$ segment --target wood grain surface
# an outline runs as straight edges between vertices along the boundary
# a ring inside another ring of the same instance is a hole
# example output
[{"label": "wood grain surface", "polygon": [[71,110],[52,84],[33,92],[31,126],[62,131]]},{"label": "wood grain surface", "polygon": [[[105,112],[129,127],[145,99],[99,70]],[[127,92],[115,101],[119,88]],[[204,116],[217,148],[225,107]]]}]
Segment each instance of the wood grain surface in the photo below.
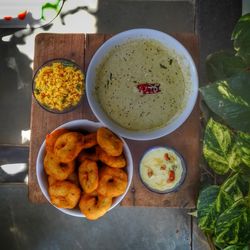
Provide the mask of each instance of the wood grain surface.
[{"label": "wood grain surface", "polygon": [[[134,174],[132,184],[128,193],[120,205],[127,206],[144,206],[165,207],[188,208],[194,208],[196,203],[199,187],[200,171],[199,166],[200,154],[200,114],[198,102],[191,114],[184,124],[174,132],[169,135],[156,140],[146,141],[138,141],[126,140],[131,150],[134,164]],[[181,187],[177,192],[169,194],[157,194],[148,190],[142,183],[139,177],[138,170],[138,163],[144,152],[150,147],[157,145],[167,145],[176,149],[184,157],[187,167],[187,175],[185,181]],[[75,61],[83,68],[85,72],[92,57],[95,52],[111,35],[95,34],[47,34],[40,33],[36,38],[35,44],[34,71],[48,59],[61,57],[70,59]],[[82,104],[75,110],[69,113],[57,115],[45,111],[38,105],[32,96],[31,123],[31,135],[29,165],[29,181],[28,185],[29,191],[29,200],[35,203],[41,203],[46,201],[38,185],[35,168],[37,155],[40,147],[47,133],[63,123],[72,120],[81,118],[84,119],[97,120],[91,110],[85,97]],[[177,33],[172,35],[183,44],[190,53],[197,65],[199,56],[198,41],[195,35],[188,33]]]}]

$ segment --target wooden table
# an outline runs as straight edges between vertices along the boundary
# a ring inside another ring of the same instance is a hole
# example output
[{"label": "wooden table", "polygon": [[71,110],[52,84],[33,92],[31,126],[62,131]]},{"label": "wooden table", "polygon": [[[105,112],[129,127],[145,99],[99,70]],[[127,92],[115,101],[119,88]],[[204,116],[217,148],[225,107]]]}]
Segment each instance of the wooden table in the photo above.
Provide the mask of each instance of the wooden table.
[{"label": "wooden table", "polygon": [[[156,140],[146,141],[138,141],[126,140],[131,150],[134,164],[134,174],[131,186],[129,191],[121,204],[124,206],[144,206],[165,207],[188,208],[195,208],[199,187],[200,171],[199,167],[200,151],[200,114],[198,102],[190,116],[183,125],[174,132],[169,135]],[[178,192],[169,194],[157,194],[150,191],[144,186],[140,180],[138,172],[138,163],[140,158],[147,148],[156,145],[167,145],[176,149],[185,159],[187,166],[187,175],[184,183],[181,187]],[[63,57],[73,60],[81,66],[86,71],[89,63],[94,53],[101,44],[112,36],[108,35],[98,34],[54,34],[42,33],[36,36],[35,46],[34,69],[35,70],[48,59]],[[40,147],[47,133],[48,133],[63,123],[76,119],[87,119],[96,121],[96,118],[90,109],[86,96],[81,106],[69,113],[57,115],[45,111],[38,105],[32,96],[31,123],[31,135],[29,165],[29,200],[35,203],[47,202],[38,185],[35,168],[36,158]],[[177,33],[172,35],[183,44],[190,53],[197,65],[198,63],[198,41],[195,35],[187,33]]]}]

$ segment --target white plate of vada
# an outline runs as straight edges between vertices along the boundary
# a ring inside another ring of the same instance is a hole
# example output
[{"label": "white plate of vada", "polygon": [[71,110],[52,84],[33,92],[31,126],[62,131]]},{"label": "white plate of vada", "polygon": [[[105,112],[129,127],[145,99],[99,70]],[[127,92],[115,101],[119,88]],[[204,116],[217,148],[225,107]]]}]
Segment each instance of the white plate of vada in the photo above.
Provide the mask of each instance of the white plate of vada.
[{"label": "white plate of vada", "polygon": [[107,128],[101,123],[87,120],[75,120],[61,125],[47,135],[39,150],[36,163],[36,170],[38,183],[44,196],[55,207],[66,214],[78,217],[85,217],[90,220],[94,220],[98,219],[120,203],[127,193],[131,183],[133,174],[133,163],[131,154],[128,146],[124,140]]}]

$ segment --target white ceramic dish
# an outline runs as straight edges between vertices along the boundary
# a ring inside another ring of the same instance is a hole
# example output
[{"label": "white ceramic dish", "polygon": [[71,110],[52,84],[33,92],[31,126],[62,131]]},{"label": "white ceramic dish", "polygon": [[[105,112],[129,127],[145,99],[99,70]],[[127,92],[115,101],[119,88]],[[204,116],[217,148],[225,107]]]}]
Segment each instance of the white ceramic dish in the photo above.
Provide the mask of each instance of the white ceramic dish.
[{"label": "white ceramic dish", "polygon": [[[95,53],[89,65],[86,76],[86,92],[89,104],[96,117],[114,132],[128,139],[141,140],[149,140],[159,138],[172,132],[184,123],[192,111],[196,101],[198,93],[198,77],[196,67],[191,56],[185,48],[174,38],[162,32],[150,29],[133,29],[117,34],[103,44]],[[103,111],[94,94],[96,75],[96,71],[103,59],[109,52],[112,49],[117,45],[122,44],[135,39],[142,39],[153,39],[158,41],[176,54],[178,58],[178,62],[185,71],[189,79],[184,79],[190,81],[191,85],[189,95],[187,99],[185,107],[176,118],[164,127],[150,131],[133,131],[122,127],[109,118]]]},{"label": "white ceramic dish", "polygon": [[[145,152],[140,160],[139,167],[139,175],[142,182],[149,190],[156,193],[163,194],[174,192],[177,192],[181,187],[185,180],[187,173],[187,172],[186,164],[182,156],[173,148],[166,146],[155,146],[150,148]],[[179,181],[172,187],[161,191],[153,188],[143,180],[141,171],[142,167],[142,162],[145,157],[151,152],[158,149],[163,149],[161,148],[166,149],[172,151],[180,161],[180,167],[182,170],[182,172]]]},{"label": "white ceramic dish", "polygon": [[[44,173],[43,161],[45,154],[45,140],[42,144],[38,153],[36,164],[36,171],[38,182],[38,183],[43,194],[50,203],[50,200],[48,192],[48,185],[47,176],[45,172]],[[104,125],[102,123],[89,121],[90,120],[76,120],[63,124],[57,128],[55,130],[59,128],[65,128],[71,130],[85,130],[91,132],[96,131],[99,127],[103,127]],[[121,138],[124,144],[124,152],[127,162],[126,170],[128,175],[128,184],[126,190],[122,195],[118,197],[113,200],[113,203],[109,210],[110,210],[119,204],[125,196],[128,191],[129,188],[132,180],[133,172],[133,163],[131,153],[128,146],[125,141]],[[66,214],[73,216],[80,217],[85,217],[80,211],[78,208],[72,209],[65,209],[55,207]]]},{"label": "white ceramic dish", "polygon": [[[84,76],[83,72],[80,66],[75,62],[71,60],[64,58],[57,58],[53,59],[50,59],[40,66],[38,68],[34,74],[32,82],[32,90],[33,96],[37,102],[41,107],[47,111],[52,112],[50,113],[61,114],[66,113],[71,111],[78,107],[82,101],[83,98],[85,93],[84,88],[81,94],[81,96],[77,104],[73,106],[71,106],[62,110],[51,109],[43,104],[41,103],[40,103],[35,94],[36,88],[36,79],[39,74],[43,68],[49,66],[53,65],[53,63],[59,63],[66,67],[71,67],[76,70],[80,70],[80,71],[83,75]],[[84,87],[84,79],[82,83]]]}]

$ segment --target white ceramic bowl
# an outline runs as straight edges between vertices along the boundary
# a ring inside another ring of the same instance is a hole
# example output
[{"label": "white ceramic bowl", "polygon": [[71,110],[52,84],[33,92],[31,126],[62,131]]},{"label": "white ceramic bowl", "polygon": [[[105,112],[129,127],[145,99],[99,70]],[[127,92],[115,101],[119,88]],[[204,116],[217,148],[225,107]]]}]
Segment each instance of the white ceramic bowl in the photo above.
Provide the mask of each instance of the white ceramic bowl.
[{"label": "white ceramic bowl", "polygon": [[[45,155],[45,140],[42,144],[38,153],[36,164],[36,171],[38,182],[38,183],[43,194],[50,203],[50,200],[48,192],[48,185],[47,176],[44,170],[43,164],[43,160]],[[119,204],[125,196],[128,191],[129,188],[132,180],[133,172],[133,163],[131,153],[128,146],[125,141],[121,138],[119,138],[123,141],[124,145],[124,154],[126,158],[127,164],[126,169],[128,176],[128,184],[126,190],[122,195],[118,197],[113,199],[113,203],[109,210],[110,210]],[[71,130],[85,130],[91,132],[92,132],[96,131],[99,127],[103,127],[104,125],[102,123],[89,121],[90,120],[75,120],[67,123],[63,124],[57,128],[55,130],[59,128],[65,128]],[[55,207],[66,214],[78,217],[85,217],[80,211],[78,208],[72,209],[64,209]]]},{"label": "white ceramic bowl", "polygon": [[[118,34],[109,39],[96,51],[89,65],[86,76],[86,92],[89,104],[96,117],[114,132],[128,139],[141,140],[147,140],[159,138],[172,132],[184,123],[192,111],[196,101],[198,93],[198,77],[196,67],[188,51],[174,38],[160,31],[149,29],[133,29]],[[151,131],[133,131],[122,127],[109,118],[103,111],[94,94],[94,90],[96,78],[96,72],[97,68],[107,54],[117,45],[122,44],[135,39],[141,39],[139,38],[148,39],[153,39],[158,41],[176,54],[178,58],[178,62],[184,70],[189,79],[184,79],[190,81],[191,86],[189,95],[184,108],[176,118],[164,127]]]},{"label": "white ceramic bowl", "polygon": [[[143,184],[151,191],[156,193],[163,194],[174,192],[177,192],[183,184],[187,174],[186,164],[185,161],[180,153],[179,153],[173,148],[166,146],[152,146],[154,147],[150,147],[148,150],[147,149],[141,158],[140,161],[139,166],[139,170],[138,168],[140,178]],[[171,151],[175,154],[176,154],[176,157],[179,158],[181,165],[180,163],[181,170],[182,168],[182,173],[179,181],[171,188],[164,190],[161,191],[153,188],[143,180],[141,172],[142,167],[142,163],[143,159],[147,156],[147,154],[153,151],[161,148],[170,150]]]}]

